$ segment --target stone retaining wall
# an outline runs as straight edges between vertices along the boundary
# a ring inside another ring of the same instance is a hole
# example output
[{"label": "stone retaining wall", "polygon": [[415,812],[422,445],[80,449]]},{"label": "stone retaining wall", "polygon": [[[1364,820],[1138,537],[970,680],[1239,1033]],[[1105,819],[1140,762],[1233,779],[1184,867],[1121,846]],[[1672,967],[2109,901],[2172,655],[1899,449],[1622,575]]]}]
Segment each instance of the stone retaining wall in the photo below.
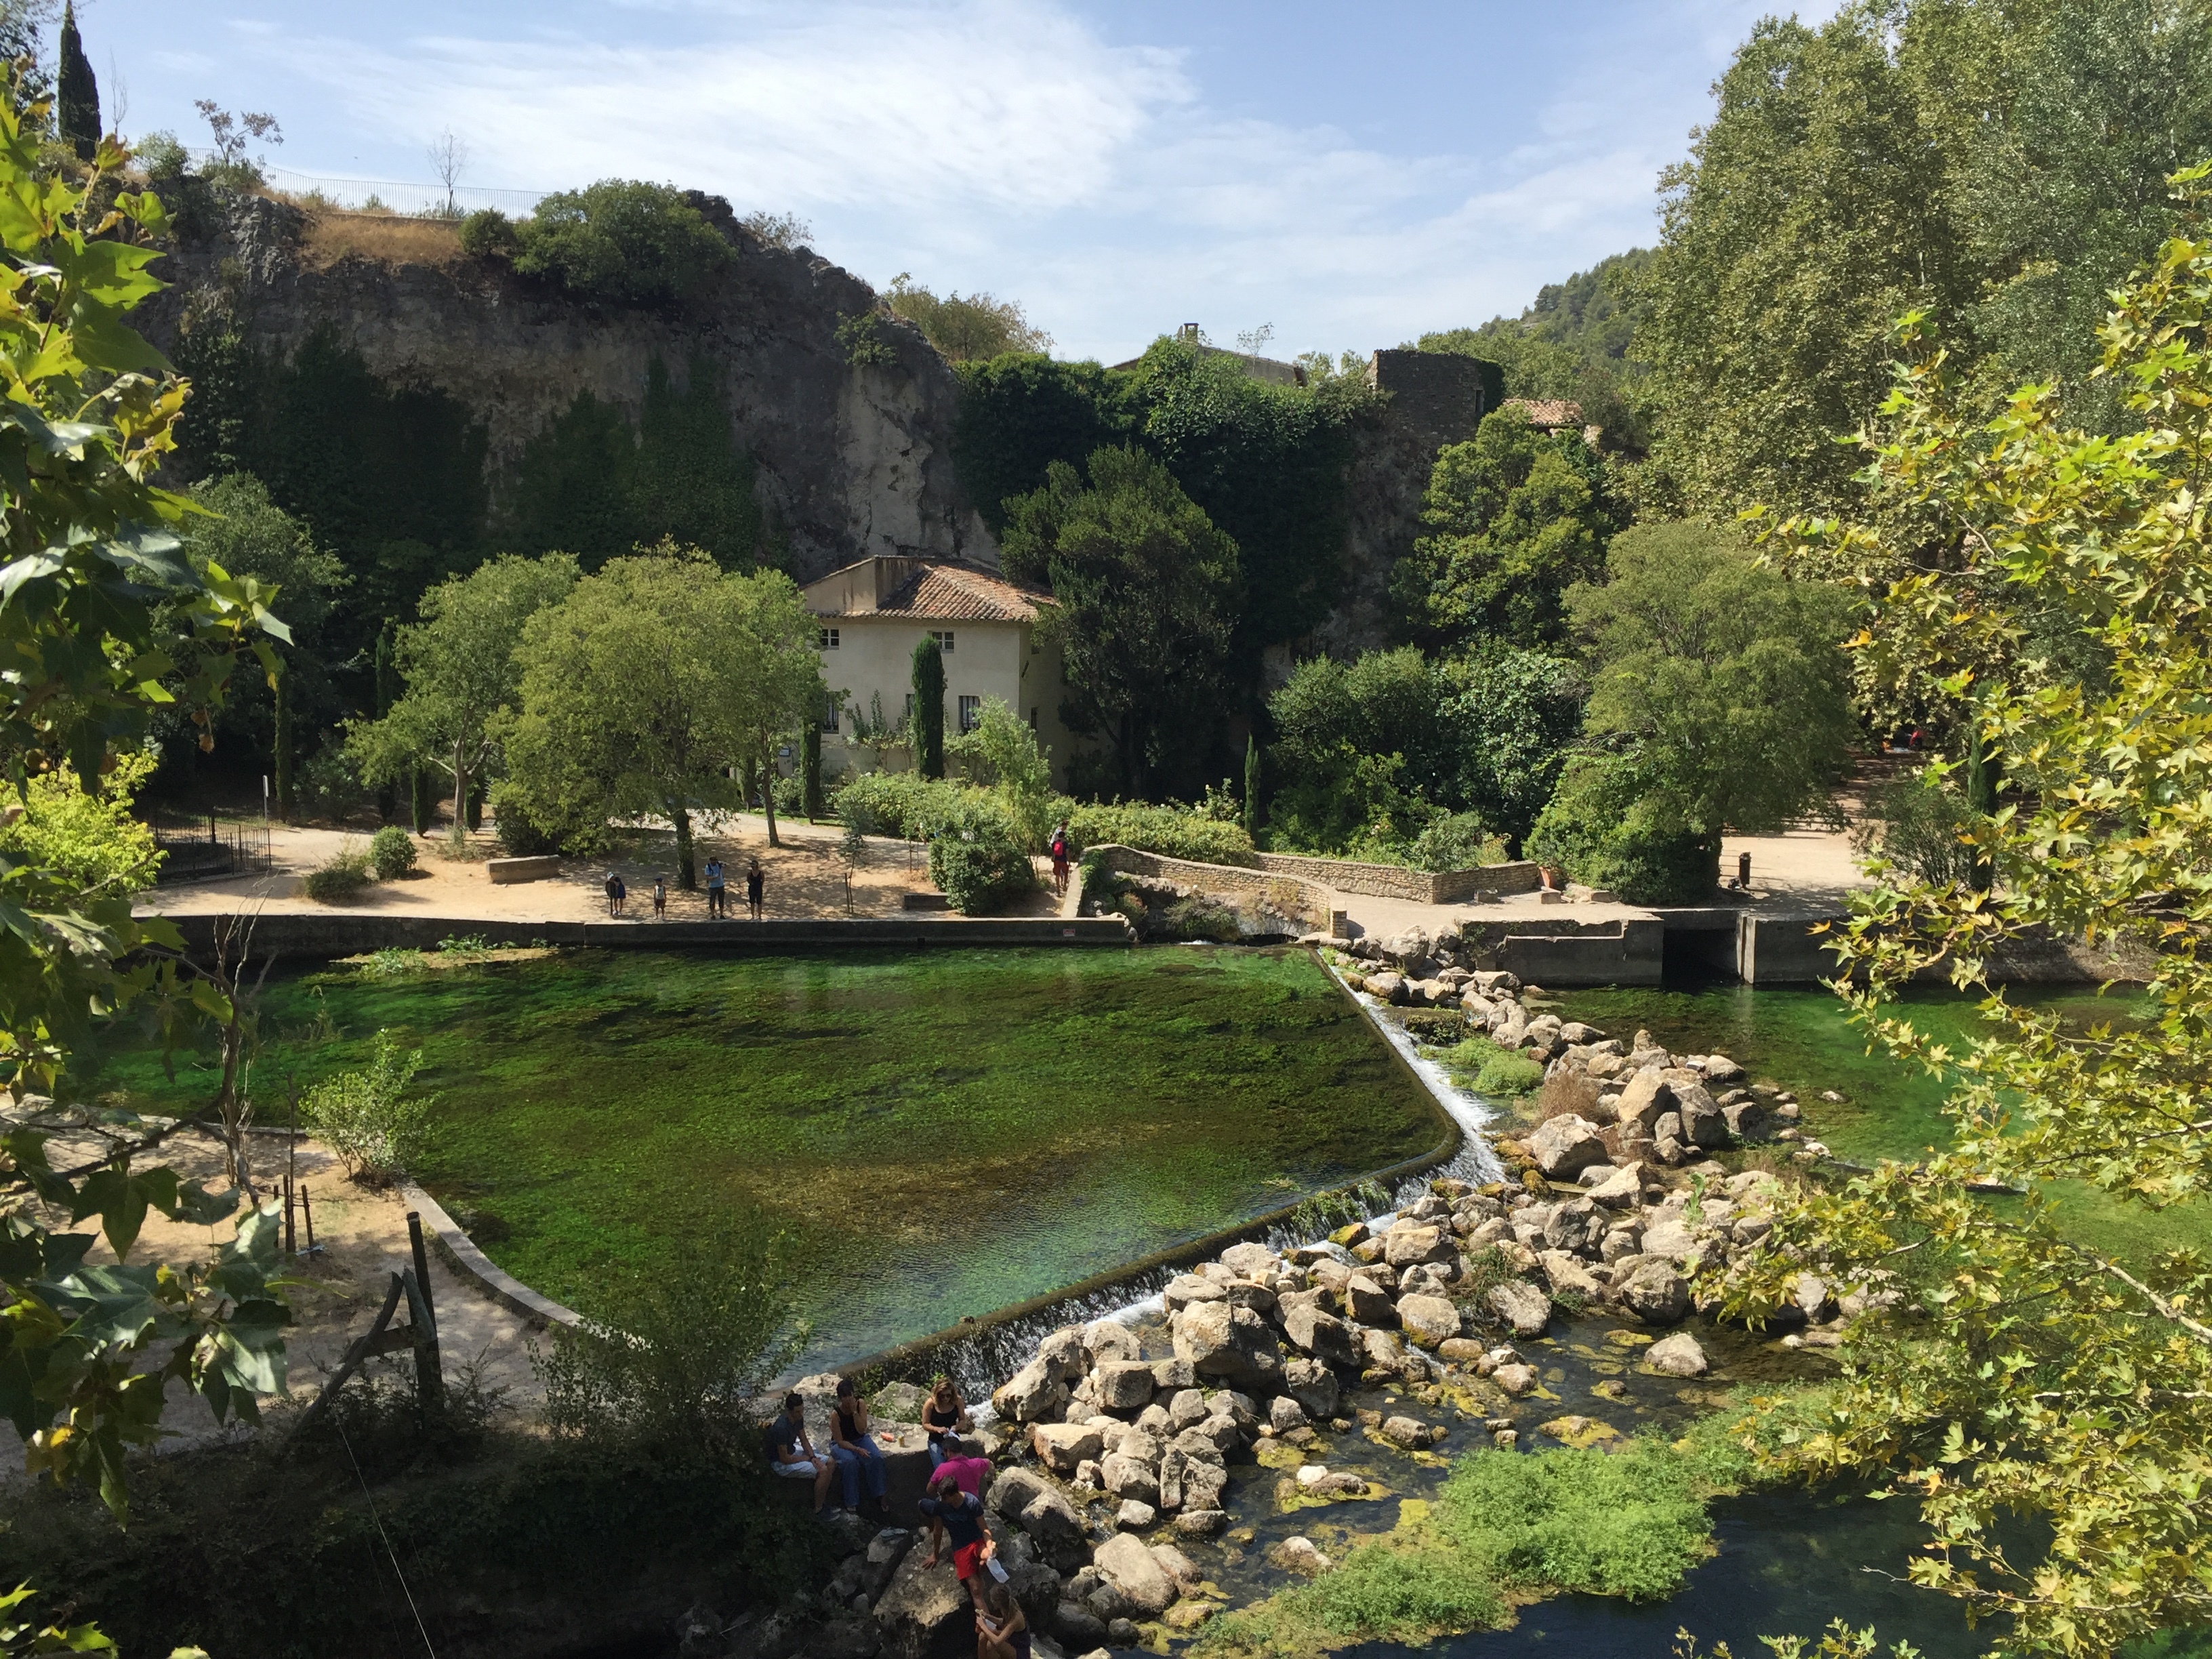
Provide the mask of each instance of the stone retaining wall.
[{"label": "stone retaining wall", "polygon": [[1335,907],[1335,894],[1325,884],[1297,876],[1171,858],[1117,844],[1105,844],[1088,849],[1084,857],[1120,874],[1151,877],[1200,889],[1227,898],[1247,898],[1265,903],[1284,915],[1297,918],[1315,930],[1340,935],[1341,913]]},{"label": "stone retaining wall", "polygon": [[1533,891],[1540,886],[1540,868],[1534,862],[1523,861],[1440,872],[1302,855],[1258,854],[1258,866],[1264,872],[1317,882],[1339,891],[1434,904],[1463,903],[1480,894],[1504,894]]}]

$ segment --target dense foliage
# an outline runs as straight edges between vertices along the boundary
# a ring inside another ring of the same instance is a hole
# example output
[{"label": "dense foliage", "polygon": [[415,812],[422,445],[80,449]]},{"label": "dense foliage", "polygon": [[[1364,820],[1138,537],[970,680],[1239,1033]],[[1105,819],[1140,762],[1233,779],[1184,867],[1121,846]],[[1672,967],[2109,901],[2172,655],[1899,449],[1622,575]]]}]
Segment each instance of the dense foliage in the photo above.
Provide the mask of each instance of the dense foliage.
[{"label": "dense foliage", "polygon": [[[1976,682],[1973,735],[2003,764],[2015,793],[1963,830],[1995,878],[1990,890],[1889,868],[1837,940],[1844,993],[1891,1051],[1955,1073],[1952,1146],[1920,1163],[1893,1163],[1778,1212],[1769,1255],[1740,1268],[1729,1300],[1741,1313],[1771,1308],[1801,1262],[1876,1289],[1881,1305],[1845,1352],[1844,1381],[1816,1432],[1769,1453],[1777,1468],[1819,1475],[1859,1471],[1918,1495],[1931,1540],[1911,1575],[1985,1616],[2008,1616],[2012,1650],[2070,1655],[2108,1654],[2143,1632],[2212,1621],[2208,1443],[2212,1442],[2212,1274],[2187,1251],[2122,1264],[2062,1233],[2052,1212],[2053,1183],[2077,1180],[2153,1211],[2203,1194],[2212,1179],[2205,1056],[2212,1051],[2212,969],[2202,954],[2211,914],[2212,797],[2212,607],[2201,484],[2212,449],[2212,260],[2202,166],[2182,175],[2188,215],[2100,330],[2105,373],[2139,429],[2112,441],[2068,422],[2059,386],[2030,384],[1986,423],[1973,388],[1908,325],[1907,367],[1863,447],[1879,487],[1867,522],[1795,520],[1783,535],[1802,564],[1852,571],[1873,603],[1859,647],[1887,676]],[[2157,953],[2147,1018],[2081,1030],[2008,1004],[1984,978],[1992,950],[2048,931]],[[1988,1034],[1960,1054],[1937,1045],[1885,1003],[1917,973],[1940,963],[1957,985],[1984,990]],[[2109,668],[2087,684],[2019,648],[2037,618],[2056,612],[2100,646]],[[1951,532],[1956,562],[1932,568],[1893,526],[1920,520]],[[2008,1543],[2011,1515],[2048,1526],[2050,1547],[2022,1559]],[[1991,1180],[2026,1188],[2025,1201],[1994,1208],[1970,1188]],[[1956,776],[1956,750],[1930,769]]]},{"label": "dense foliage", "polygon": [[1563,596],[1569,586],[1601,572],[1607,539],[1618,526],[1601,469],[1579,433],[1540,433],[1518,408],[1506,406],[1485,416],[1473,441],[1444,447],[1435,460],[1422,516],[1427,532],[1392,572],[1392,593],[1421,637],[1457,643],[1474,636],[1532,647],[1556,643],[1564,631]]},{"label": "dense foliage", "polygon": [[1042,628],[1061,647],[1068,697],[1061,714],[1074,731],[1103,736],[1116,760],[1124,793],[1148,793],[1155,771],[1182,752],[1194,716],[1216,704],[1226,687],[1232,635],[1245,584],[1237,545],[1189,498],[1162,462],[1139,449],[1108,447],[1089,457],[1088,480],[1065,462],[1052,463],[1045,488],[1011,503],[1004,550],[1009,573],[1048,582],[1055,599]]},{"label": "dense foliage", "polygon": [[66,765],[27,778],[19,815],[0,823],[0,854],[47,872],[85,898],[128,896],[152,886],[163,855],[156,849],[151,830],[134,813],[134,796],[155,770],[152,758],[143,751],[116,754],[112,769],[89,791]]},{"label": "dense foliage", "polygon": [[[112,757],[143,738],[153,708],[174,696],[204,716],[220,700],[238,653],[252,647],[275,672],[264,633],[283,637],[259,583],[186,562],[173,530],[191,504],[147,483],[173,437],[185,390],[125,319],[161,285],[149,270],[167,222],[158,199],[121,187],[127,152],[103,140],[83,185],[39,171],[36,138],[48,112],[26,104],[12,70],[0,114],[0,239],[9,281],[0,286],[0,643],[13,667],[0,685],[0,751],[15,780],[65,767],[78,779],[103,776]],[[283,1388],[285,1306],[272,1285],[276,1219],[234,1192],[213,1196],[167,1167],[133,1167],[131,1140],[94,1170],[58,1170],[48,1163],[46,1133],[22,1125],[0,1145],[0,1408],[24,1442],[31,1474],[94,1485],[118,1516],[125,1510],[125,1450],[159,1439],[166,1389],[173,1380],[202,1395],[218,1419],[256,1417],[258,1398]],[[55,1092],[78,1046],[120,1007],[143,1000],[177,1030],[201,1012],[223,1022],[233,1012],[219,986],[180,978],[175,958],[124,960],[145,947],[181,945],[168,924],[132,918],[127,894],[85,895],[75,873],[0,850],[0,1072],[17,1104]],[[235,1237],[204,1262],[131,1263],[148,1211],[213,1226],[238,1214]],[[93,1234],[53,1229],[41,1204],[101,1224],[116,1264],[87,1265]]]},{"label": "dense foliage", "polygon": [[1009,354],[1042,354],[1050,351],[1052,337],[1030,323],[1020,304],[981,293],[963,296],[954,291],[940,298],[902,272],[884,293],[884,303],[892,313],[915,324],[946,361],[957,364],[988,362]]},{"label": "dense foliage", "polygon": [[683,191],[637,180],[605,179],[580,191],[554,192],[539,199],[530,218],[515,227],[514,268],[522,274],[544,276],[577,297],[623,305],[665,305],[689,298],[704,288],[732,258],[732,246]]}]

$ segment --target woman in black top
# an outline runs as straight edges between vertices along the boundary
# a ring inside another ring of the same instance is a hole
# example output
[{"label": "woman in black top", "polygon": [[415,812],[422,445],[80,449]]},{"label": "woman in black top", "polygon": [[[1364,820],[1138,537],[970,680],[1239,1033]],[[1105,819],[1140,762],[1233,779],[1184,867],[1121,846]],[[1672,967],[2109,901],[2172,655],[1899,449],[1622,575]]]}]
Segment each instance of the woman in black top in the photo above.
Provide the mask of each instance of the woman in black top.
[{"label": "woman in black top", "polygon": [[872,1437],[868,1407],[860,1399],[849,1377],[838,1382],[831,1427],[832,1452],[842,1475],[844,1507],[859,1511],[860,1476],[866,1471],[870,1498],[877,1512],[881,1514],[886,1484],[886,1466],[881,1451]]},{"label": "woman in black top", "polygon": [[940,1373],[933,1380],[932,1394],[924,1407],[922,1419],[927,1436],[927,1449],[933,1470],[957,1451],[957,1435],[972,1431],[973,1423],[960,1394],[947,1375]]},{"label": "woman in black top", "polygon": [[1006,1583],[993,1582],[985,1591],[984,1606],[977,1610],[978,1659],[1031,1659],[1031,1638],[1022,1607]]}]

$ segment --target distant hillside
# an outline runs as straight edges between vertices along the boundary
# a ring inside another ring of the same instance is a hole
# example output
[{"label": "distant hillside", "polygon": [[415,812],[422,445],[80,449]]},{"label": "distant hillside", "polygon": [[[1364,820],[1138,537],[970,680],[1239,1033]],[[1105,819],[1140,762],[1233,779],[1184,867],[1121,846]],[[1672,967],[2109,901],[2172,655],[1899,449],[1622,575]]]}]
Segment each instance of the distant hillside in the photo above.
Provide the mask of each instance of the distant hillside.
[{"label": "distant hillside", "polygon": [[1606,447],[1641,452],[1648,435],[1635,407],[1634,387],[1644,370],[1626,357],[1632,334],[1647,309],[1634,290],[1652,255],[1641,247],[1607,258],[1591,269],[1542,288],[1534,303],[1516,318],[1498,316],[1479,326],[1425,333],[1415,344],[1419,349],[1474,356],[1498,362],[1504,369],[1508,396],[1571,399],[1582,404],[1586,419],[1604,428]]}]

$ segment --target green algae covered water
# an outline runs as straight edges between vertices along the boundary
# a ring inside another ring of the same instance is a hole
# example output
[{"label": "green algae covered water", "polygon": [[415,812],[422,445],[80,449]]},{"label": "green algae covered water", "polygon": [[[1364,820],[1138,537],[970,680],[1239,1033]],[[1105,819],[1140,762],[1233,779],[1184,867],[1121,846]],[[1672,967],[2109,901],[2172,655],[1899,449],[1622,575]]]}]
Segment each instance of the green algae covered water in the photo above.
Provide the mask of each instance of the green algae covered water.
[{"label": "green algae covered water", "polygon": [[[1557,1000],[1561,1013],[1626,1039],[1640,1028],[1675,1053],[1725,1052],[1753,1074],[1800,1094],[1805,1129],[1843,1158],[1860,1162],[1917,1158],[1948,1140],[1948,1125],[1939,1110],[1952,1082],[1875,1051],[1839,1000],[1824,988],[1713,983],[1661,988],[1622,988],[1564,992]],[[2166,1248],[2212,1245],[2212,1206],[2199,1200],[2155,1213],[2069,1182],[2056,1195],[2058,1214],[2083,1237],[2140,1262]],[[2056,1012],[2070,1025],[2121,1024],[2142,1017],[2148,1004],[2139,991],[2070,988],[2021,988],[2008,994],[2013,1002]],[[1932,987],[1907,992],[1894,1010],[1956,1051],[1991,1031],[1977,1012],[1975,1000]],[[1824,1091],[1842,1095],[1841,1102],[1822,1099]]]},{"label": "green algae covered water", "polygon": [[[806,1364],[859,1357],[1073,1282],[1431,1150],[1443,1136],[1440,1115],[1407,1070],[1312,958],[1301,950],[1182,949],[842,952],[800,958],[587,951],[377,978],[342,964],[266,986],[252,1081],[265,1115],[287,1089],[366,1064],[380,1028],[425,1055],[415,1087],[438,1097],[415,1172],[500,1265],[537,1289],[588,1312],[611,1270],[676,1271],[712,1259],[732,1213],[755,1209],[788,1231],[796,1245],[794,1288],[817,1334]],[[176,1109],[208,1097],[210,1063],[181,1061],[173,1085],[149,1052],[114,1056],[91,1091],[148,1109]]]}]

